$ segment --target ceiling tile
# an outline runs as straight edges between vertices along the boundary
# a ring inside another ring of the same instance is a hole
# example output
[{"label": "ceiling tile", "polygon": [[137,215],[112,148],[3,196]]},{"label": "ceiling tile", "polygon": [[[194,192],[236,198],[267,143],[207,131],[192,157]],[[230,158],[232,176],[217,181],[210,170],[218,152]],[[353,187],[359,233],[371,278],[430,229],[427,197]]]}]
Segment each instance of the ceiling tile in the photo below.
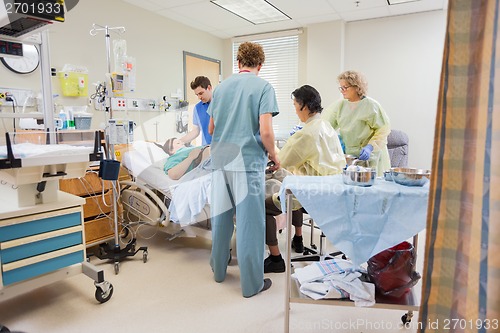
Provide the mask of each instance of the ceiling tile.
[{"label": "ceiling tile", "polygon": [[379,7],[367,9],[348,11],[341,13],[342,19],[346,21],[353,21],[370,19],[389,16],[390,14],[389,10],[386,5],[386,7]]},{"label": "ceiling tile", "polygon": [[200,3],[207,2],[207,0],[147,0],[158,5],[163,8],[168,8],[181,6],[196,3]]},{"label": "ceiling tile", "polygon": [[393,15],[407,14],[411,13],[443,9],[447,1],[441,0],[421,0],[417,1],[388,6],[389,8],[389,12]]},{"label": "ceiling tile", "polygon": [[308,17],[315,16],[323,14],[331,14],[335,13],[334,9],[330,5],[327,0],[310,0],[306,3],[302,0],[269,0],[267,1],[280,10],[293,19],[299,19],[304,17]]},{"label": "ceiling tile", "polygon": [[308,17],[301,17],[296,20],[294,20],[304,26],[307,26],[313,24],[326,22],[339,20],[342,18],[337,14],[329,14],[327,15],[319,15]]},{"label": "ceiling tile", "polygon": [[385,0],[266,0],[287,15],[293,19],[285,21],[255,25],[213,4],[208,0],[122,0],[125,2],[145,9],[186,25],[212,34],[220,38],[256,34],[303,27],[313,24],[339,20],[351,21],[362,20],[434,10],[447,9],[448,0],[420,0],[408,3],[389,6]]},{"label": "ceiling tile", "polygon": [[359,1],[351,0],[328,0],[329,4],[338,12],[340,13],[348,11],[359,10],[373,9],[379,7],[387,7],[388,5],[386,0],[357,0]]},{"label": "ceiling tile", "polygon": [[159,14],[173,19],[179,21],[184,22],[189,25],[194,25],[199,29],[204,31],[206,26],[212,29],[210,30],[224,30],[236,27],[251,27],[253,24],[244,19],[229,12],[209,2],[202,2],[204,3],[191,4],[160,11]]},{"label": "ceiling tile", "polygon": [[147,0],[122,0],[125,2],[142,8],[151,11],[156,11],[161,8],[160,6]]}]

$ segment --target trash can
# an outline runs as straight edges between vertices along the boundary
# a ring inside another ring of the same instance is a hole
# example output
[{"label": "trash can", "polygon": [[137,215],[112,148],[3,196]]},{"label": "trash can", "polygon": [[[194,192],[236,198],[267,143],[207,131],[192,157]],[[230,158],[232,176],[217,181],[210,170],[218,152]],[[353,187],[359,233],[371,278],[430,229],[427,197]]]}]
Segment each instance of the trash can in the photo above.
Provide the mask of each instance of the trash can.
[{"label": "trash can", "polygon": [[385,296],[398,298],[409,292],[411,288],[416,284],[421,277],[419,273],[415,271],[414,263],[415,253],[413,245],[405,241],[379,253],[369,259],[367,269],[370,280],[375,284],[376,292],[381,295]]}]

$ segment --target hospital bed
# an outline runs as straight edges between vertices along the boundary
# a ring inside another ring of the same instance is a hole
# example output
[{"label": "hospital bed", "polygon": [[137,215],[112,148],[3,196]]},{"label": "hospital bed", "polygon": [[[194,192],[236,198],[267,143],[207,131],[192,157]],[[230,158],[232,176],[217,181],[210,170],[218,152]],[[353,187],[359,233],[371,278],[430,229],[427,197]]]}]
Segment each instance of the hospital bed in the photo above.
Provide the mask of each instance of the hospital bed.
[{"label": "hospital bed", "polygon": [[152,142],[138,141],[125,147],[118,147],[122,165],[130,173],[131,181],[120,181],[121,191],[120,197],[124,210],[125,225],[143,224],[158,226],[158,230],[170,235],[169,239],[173,239],[179,236],[190,237],[199,236],[210,239],[210,214],[208,205],[210,189],[210,175],[208,171],[200,166],[191,171],[178,180],[172,180],[163,170],[163,166],[168,156],[159,145]]}]

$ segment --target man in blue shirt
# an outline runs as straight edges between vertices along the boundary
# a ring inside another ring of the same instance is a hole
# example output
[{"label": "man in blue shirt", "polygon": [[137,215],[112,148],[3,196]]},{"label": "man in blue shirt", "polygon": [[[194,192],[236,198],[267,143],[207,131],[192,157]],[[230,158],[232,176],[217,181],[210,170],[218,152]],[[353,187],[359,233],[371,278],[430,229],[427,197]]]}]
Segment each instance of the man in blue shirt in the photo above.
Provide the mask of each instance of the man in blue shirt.
[{"label": "man in blue shirt", "polygon": [[212,137],[208,132],[208,125],[211,117],[208,115],[207,110],[212,99],[212,86],[209,78],[202,76],[198,76],[191,82],[190,86],[193,90],[195,94],[200,100],[194,107],[193,112],[193,129],[179,139],[185,143],[189,143],[193,140],[196,139],[201,131],[202,137],[202,145],[208,145],[212,142]]}]

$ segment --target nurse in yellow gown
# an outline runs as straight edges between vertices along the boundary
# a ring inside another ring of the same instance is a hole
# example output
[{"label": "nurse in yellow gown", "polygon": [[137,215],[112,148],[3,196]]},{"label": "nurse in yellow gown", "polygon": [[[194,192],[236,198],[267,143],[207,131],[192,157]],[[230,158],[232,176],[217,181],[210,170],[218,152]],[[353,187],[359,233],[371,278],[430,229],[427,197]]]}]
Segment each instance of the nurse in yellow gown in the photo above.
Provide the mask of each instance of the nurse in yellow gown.
[{"label": "nurse in yellow gown", "polygon": [[377,101],[371,98],[366,96],[367,84],[364,78],[360,73],[353,71],[347,71],[340,74],[337,78],[340,84],[339,89],[344,98],[334,103],[323,111],[322,118],[330,123],[335,130],[339,133],[345,145],[345,154],[358,156],[360,160],[367,160],[370,167],[376,167],[378,176],[382,176],[384,171],[390,169],[390,160],[387,148],[387,138],[390,132],[390,122],[388,116]]}]

